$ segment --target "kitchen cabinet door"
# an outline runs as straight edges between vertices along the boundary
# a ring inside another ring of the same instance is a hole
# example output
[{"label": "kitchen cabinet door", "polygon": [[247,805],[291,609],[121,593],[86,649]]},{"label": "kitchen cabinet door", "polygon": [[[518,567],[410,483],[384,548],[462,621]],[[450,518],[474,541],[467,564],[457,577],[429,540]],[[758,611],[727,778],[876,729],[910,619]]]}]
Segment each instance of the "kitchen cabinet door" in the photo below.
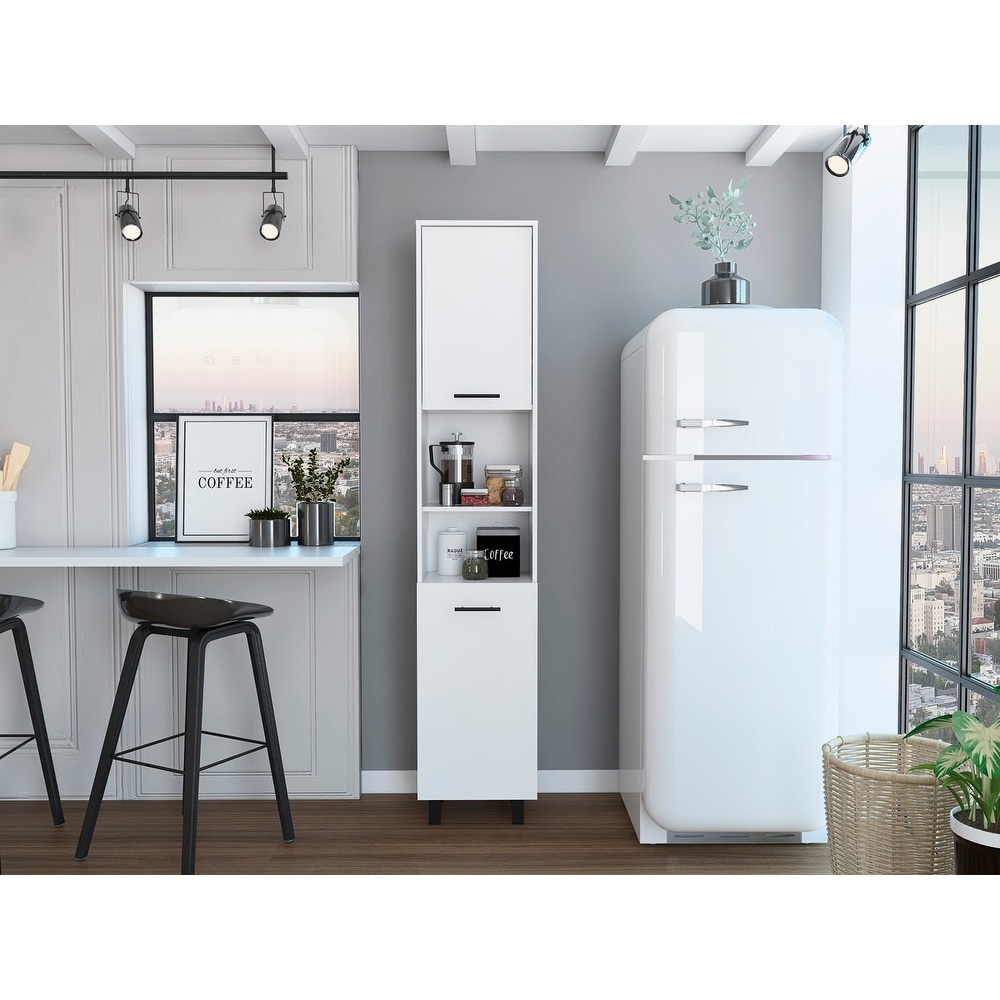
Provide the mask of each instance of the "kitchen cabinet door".
[{"label": "kitchen cabinet door", "polygon": [[537,798],[537,772],[536,585],[518,581],[461,582],[425,584],[418,588],[417,797],[422,800],[520,800]]},{"label": "kitchen cabinet door", "polygon": [[426,409],[509,409],[532,407],[532,334],[534,319],[534,226],[522,224],[457,225],[438,223],[420,225],[418,304],[421,339],[422,406]]}]

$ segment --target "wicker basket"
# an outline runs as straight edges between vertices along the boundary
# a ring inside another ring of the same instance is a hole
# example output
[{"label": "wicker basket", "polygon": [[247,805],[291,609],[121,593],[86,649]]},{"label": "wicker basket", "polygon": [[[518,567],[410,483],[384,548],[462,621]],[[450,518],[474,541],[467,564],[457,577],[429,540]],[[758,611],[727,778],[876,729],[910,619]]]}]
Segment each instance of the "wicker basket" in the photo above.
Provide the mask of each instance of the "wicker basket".
[{"label": "wicker basket", "polygon": [[906,773],[913,765],[935,760],[944,743],[919,737],[905,738],[896,734],[867,734],[837,738],[822,746],[825,806],[831,863],[834,874],[954,874],[954,841],[949,824],[949,813],[955,801],[930,772]]}]

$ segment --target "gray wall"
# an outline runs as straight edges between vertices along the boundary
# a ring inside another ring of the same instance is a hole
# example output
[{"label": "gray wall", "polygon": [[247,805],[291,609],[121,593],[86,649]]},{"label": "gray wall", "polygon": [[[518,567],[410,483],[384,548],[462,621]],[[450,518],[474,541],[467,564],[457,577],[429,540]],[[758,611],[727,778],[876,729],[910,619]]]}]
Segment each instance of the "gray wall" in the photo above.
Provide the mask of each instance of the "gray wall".
[{"label": "gray wall", "polygon": [[701,282],[713,272],[713,257],[693,246],[689,228],[674,223],[668,193],[684,199],[710,183],[717,188],[751,174],[744,205],[758,223],[754,245],[736,257],[740,273],[752,280],[751,302],[779,307],[819,307],[822,169],[820,154],[787,154],[773,167],[748,170],[739,154],[641,154],[630,168],[606,168],[599,154],[480,154],[476,167],[451,167],[445,154],[361,152],[359,160],[362,462],[364,478],[361,581],[362,769],[411,770],[416,767],[415,612],[415,219],[537,219],[539,223],[539,447],[541,504],[539,514],[539,769],[617,769],[618,547],[618,486],[619,354],[626,341],[665,309],[699,305]]}]

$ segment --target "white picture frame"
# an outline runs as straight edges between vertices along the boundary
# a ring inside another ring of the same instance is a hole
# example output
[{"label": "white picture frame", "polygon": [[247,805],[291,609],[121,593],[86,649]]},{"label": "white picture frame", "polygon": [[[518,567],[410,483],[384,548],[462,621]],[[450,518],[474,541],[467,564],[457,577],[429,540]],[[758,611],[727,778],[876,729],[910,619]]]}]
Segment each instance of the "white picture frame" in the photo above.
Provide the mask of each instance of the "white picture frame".
[{"label": "white picture frame", "polygon": [[222,415],[205,414],[178,416],[177,444],[176,541],[181,542],[249,542],[248,510],[271,507],[273,491],[273,422],[270,415],[258,414]]}]

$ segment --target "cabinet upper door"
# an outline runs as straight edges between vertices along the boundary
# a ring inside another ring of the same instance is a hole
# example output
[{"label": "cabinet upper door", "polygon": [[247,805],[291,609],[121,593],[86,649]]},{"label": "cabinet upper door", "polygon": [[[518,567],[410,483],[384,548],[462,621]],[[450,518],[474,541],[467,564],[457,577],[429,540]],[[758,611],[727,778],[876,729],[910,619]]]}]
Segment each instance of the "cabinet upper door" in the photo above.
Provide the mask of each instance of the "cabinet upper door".
[{"label": "cabinet upper door", "polygon": [[461,225],[421,223],[418,228],[418,282],[422,367],[422,404],[425,409],[509,409],[532,407],[532,348],[534,317],[534,226],[523,224],[491,224]]}]

